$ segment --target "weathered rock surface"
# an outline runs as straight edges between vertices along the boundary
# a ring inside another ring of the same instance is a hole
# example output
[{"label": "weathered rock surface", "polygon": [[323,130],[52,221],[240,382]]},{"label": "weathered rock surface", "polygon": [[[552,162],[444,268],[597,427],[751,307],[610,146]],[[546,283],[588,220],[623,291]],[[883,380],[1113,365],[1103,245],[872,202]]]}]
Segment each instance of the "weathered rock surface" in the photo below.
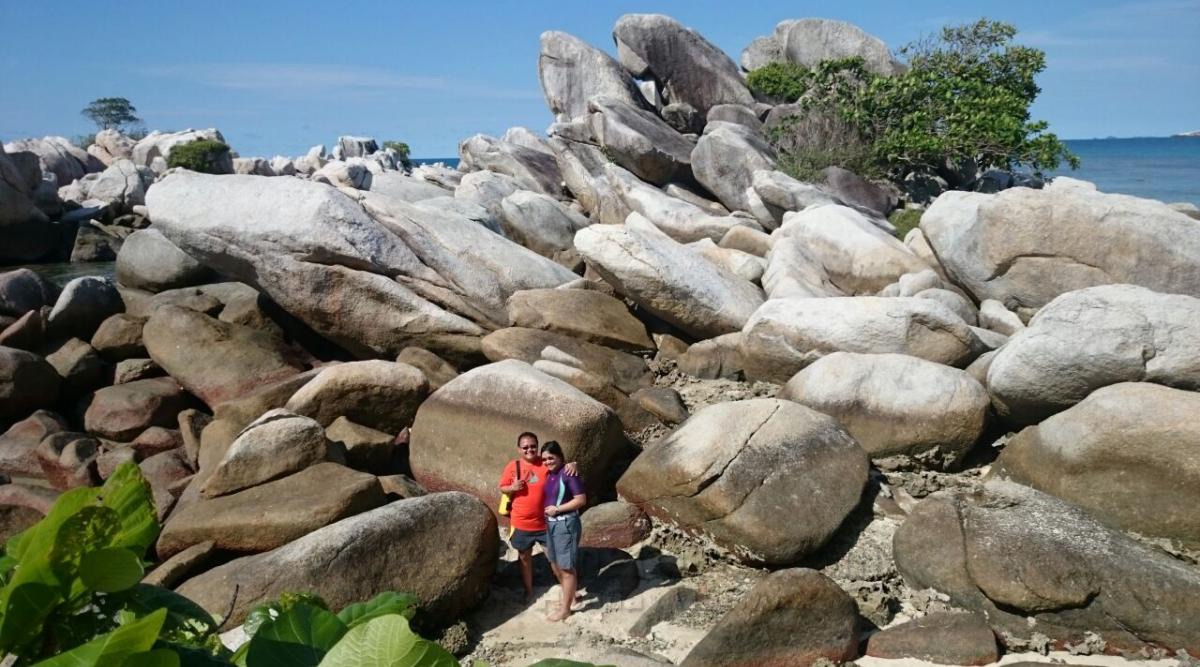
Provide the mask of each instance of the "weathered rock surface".
[{"label": "weathered rock surface", "polygon": [[791,565],[824,545],[858,502],[867,478],[868,459],[860,445],[830,417],[790,401],[774,399],[754,399],[713,405],[694,415],[680,428],[642,451],[616,486],[623,498],[642,507],[649,515],[710,539],[743,560],[772,565]]},{"label": "weathered rock surface", "polygon": [[43,171],[54,174],[59,184],[65,185],[83,177],[90,172],[98,172],[103,170],[103,165],[98,159],[90,155],[66,138],[59,136],[48,136],[40,138],[33,138],[11,142],[4,144],[4,151],[8,153],[23,152],[27,151],[36,155]]},{"label": "weathered rock surface", "polygon": [[831,166],[822,170],[823,186],[836,198],[848,205],[878,216],[872,220],[890,234],[896,230],[885,218],[896,206],[899,200],[893,191],[845,169],[835,166]]},{"label": "weathered rock surface", "polygon": [[1200,360],[1194,352],[1200,348],[1200,299],[1182,295],[1161,294],[1133,285],[1104,285],[1064,294],[1047,305],[1030,322],[1029,327],[1013,336],[994,358],[988,373],[988,386],[999,414],[1018,424],[1032,424],[1073,405],[1098,388],[1120,382],[1151,382],[1192,390],[1200,389]]},{"label": "weathered rock surface", "polygon": [[574,234],[591,223],[585,216],[569,208],[550,196],[525,190],[518,190],[500,200],[500,208],[503,214],[500,221],[505,236],[545,257],[555,259],[572,250]]},{"label": "weathered rock surface", "polygon": [[774,572],[762,580],[740,600],[692,650],[681,664],[686,667],[736,667],[752,665],[783,665],[803,667],[825,662],[844,663],[856,658],[858,651],[859,618],[854,601],[832,580],[815,570],[797,568]]},{"label": "weathered rock surface", "polygon": [[805,67],[811,67],[823,61],[853,57],[862,57],[867,70],[874,73],[886,75],[898,73],[905,68],[891,56],[891,51],[883,41],[850,23],[828,19],[810,18],[806,19],[783,21],[776,27],[775,36],[788,60]]},{"label": "weathered rock surface", "polygon": [[921,230],[950,276],[979,300],[996,299],[1024,318],[1065,292],[1102,284],[1129,283],[1157,291],[1200,297],[1200,222],[1155,201],[1078,189],[1035,190],[1026,188],[1014,188],[995,194],[949,192],[939,197],[922,216]]},{"label": "weathered rock surface", "polygon": [[[68,425],[59,415],[46,410],[37,410],[26,418],[15,423],[0,436],[0,473],[12,476],[32,476],[39,477],[43,474],[36,452],[39,443],[48,436],[66,430]],[[2,491],[5,485],[0,485]]]},{"label": "weathered rock surface", "polygon": [[30,269],[22,268],[0,273],[0,315],[19,317],[27,312],[45,306],[53,306],[58,298],[60,291],[58,287]]},{"label": "weathered rock surface", "polygon": [[103,321],[91,339],[91,344],[102,356],[111,361],[117,361],[133,358],[145,358],[147,354],[142,337],[142,330],[146,319],[122,313],[110,317]]},{"label": "weathered rock surface", "polygon": [[649,517],[636,505],[619,501],[596,504],[581,515],[582,527],[581,547],[627,549],[650,536],[651,524]]},{"label": "weathered rock surface", "polygon": [[[222,134],[215,128],[196,130],[190,128],[179,132],[167,133],[156,131],[137,141],[132,150],[131,158],[134,163],[140,166],[155,168],[156,158],[161,158],[161,164],[164,169],[171,152],[176,146],[200,140],[211,140],[226,143]],[[232,156],[227,155],[227,159],[220,164],[216,166],[216,173],[225,174],[233,174]]]},{"label": "weathered rock surface", "polygon": [[699,338],[706,338],[739,330],[762,301],[762,293],[756,286],[699,257],[670,238],[642,216],[634,214],[629,217],[623,227],[593,226],[576,233],[576,247],[594,269],[620,292],[662,319]]},{"label": "weathered rock surface", "polygon": [[990,474],[1020,482],[1078,505],[1103,521],[1143,535],[1168,538],[1200,545],[1200,518],[1194,509],[1200,505],[1200,458],[1197,454],[1200,426],[1194,417],[1200,412],[1200,394],[1148,383],[1121,383],[1098,389],[1078,404],[1020,432],[1009,441]]},{"label": "weathered rock surface", "polygon": [[412,203],[446,196],[452,193],[448,190],[433,184],[423,179],[414,178],[399,172],[387,172],[373,176],[370,189],[371,192],[395,198]]},{"label": "weathered rock surface", "polygon": [[178,382],[211,407],[247,394],[259,387],[285,378],[304,370],[302,363],[274,336],[250,327],[223,322],[190,309],[167,305],[154,310],[143,328],[143,340],[150,357]]},{"label": "weathered rock surface", "polygon": [[456,368],[430,351],[414,347],[402,349],[396,359],[397,363],[406,364],[414,367],[421,371],[429,383],[429,391],[435,391],[459,375]]},{"label": "weathered rock surface", "polygon": [[753,176],[756,171],[775,169],[776,153],[764,137],[743,125],[718,121],[707,125],[691,156],[692,170],[697,180],[716,196],[729,209],[749,212],[769,230],[777,225],[776,217],[767,208],[753,186]]},{"label": "weathered rock surface", "polygon": [[646,331],[645,325],[630,313],[625,304],[615,298],[594,290],[568,289],[544,289],[518,292],[508,299],[507,309],[512,326],[553,331],[612,348],[633,351],[653,349],[654,345]]},{"label": "weathered rock surface", "polygon": [[321,425],[312,419],[279,408],[266,413],[243,430],[233,442],[200,489],[202,497],[212,498],[232,493],[298,472],[325,459],[328,453],[328,443]]},{"label": "weathered rock surface", "polygon": [[615,195],[619,197],[626,209],[639,213],[674,240],[684,243],[706,239],[719,242],[731,229],[742,227],[758,229],[754,222],[742,217],[716,214],[693,203],[670,195],[645,183],[629,172],[616,165],[609,164],[604,169],[605,180]]},{"label": "weathered rock surface", "polygon": [[324,369],[311,381],[298,390],[286,403],[287,409],[299,415],[311,417],[323,426],[327,426],[341,416],[363,425],[393,434],[410,425],[418,407],[429,393],[429,383],[419,369],[406,364],[377,360],[369,360],[332,365]]},{"label": "weathered rock surface", "polygon": [[326,462],[314,465],[294,474],[229,495],[207,499],[182,507],[171,515],[163,527],[157,546],[158,557],[165,558],[204,541],[213,541],[218,549],[243,553],[258,553],[277,548],[337,521],[383,505],[386,499],[374,475],[357,472],[339,464]]},{"label": "weathered rock surface", "polygon": [[380,474],[387,472],[391,466],[396,444],[397,436],[358,424],[344,417],[339,417],[325,429],[325,436],[332,442],[341,444],[345,449],[345,457],[347,465],[355,469]]},{"label": "weathered rock surface", "polygon": [[460,166],[465,172],[484,169],[509,176],[515,179],[521,188],[556,197],[561,196],[562,175],[553,156],[540,151],[481,134],[477,134],[459,143]]},{"label": "weathered rock surface", "polygon": [[601,96],[588,100],[589,121],[592,133],[598,143],[616,163],[645,181],[661,186],[675,180],[685,180],[691,176],[690,162],[694,144],[652,112],[632,102]]},{"label": "weathered rock surface", "polygon": [[874,459],[898,455],[915,458],[928,464],[952,467],[962,460],[983,433],[989,407],[989,397],[985,389],[962,370],[903,354],[863,354],[836,352],[819,359],[795,375],[784,387],[777,397],[797,402],[834,417]]},{"label": "weathered rock surface", "polygon": [[39,408],[50,407],[58,400],[62,381],[55,368],[39,355],[23,350],[7,347],[0,347],[0,421],[20,418]]},{"label": "weathered rock surface", "polygon": [[178,412],[195,406],[195,402],[173,378],[165,377],[140,380],[103,388],[95,392],[84,416],[85,429],[90,433],[120,441],[130,441],[149,426],[171,427],[176,424]]},{"label": "weathered rock surface", "polygon": [[748,378],[784,382],[801,369],[827,354],[838,351],[872,354],[893,353],[905,354],[951,366],[965,366],[983,349],[966,324],[952,311],[935,301],[913,297],[835,297],[802,299],[772,299],[758,309],[744,327],[741,347],[743,364]]},{"label": "weathered rock surface", "polygon": [[628,445],[614,411],[565,382],[548,376],[522,361],[506,360],[471,370],[442,387],[421,405],[412,429],[409,450],[410,463],[416,480],[430,490],[460,489],[485,500],[491,507],[498,500],[497,473],[516,455],[516,436],[525,431],[535,432],[541,440],[558,440],[568,460],[576,462],[590,492],[602,494],[609,463]]},{"label": "weathered rock surface", "polygon": [[1196,653],[1200,639],[1200,574],[1196,568],[1140,543],[1090,517],[1085,511],[1051,496],[1011,482],[990,481],[981,493],[941,493],[921,502],[895,534],[893,546],[896,565],[908,585],[916,589],[933,588],[948,595],[953,605],[985,613],[992,627],[1022,639],[1039,632],[1058,644],[1081,642],[1088,633],[1098,633],[1110,650],[1137,651],[1149,644]]},{"label": "weathered rock surface", "polygon": [[463,493],[439,493],[392,503],[312,532],[272,552],[237,559],[184,582],[177,590],[212,613],[226,615],[226,624],[239,624],[256,604],[278,597],[283,592],[302,590],[314,592],[335,609],[366,600],[383,591],[406,591],[420,598],[424,617],[449,622],[485,598],[497,561],[498,533],[495,518],[482,502]]},{"label": "weathered rock surface", "polygon": [[704,116],[713,105],[730,103],[750,106],[755,102],[734,63],[726,54],[695,31],[685,27],[670,17],[658,14],[626,14],[616,21],[613,32],[620,62],[634,76],[643,79],[654,78],[661,86],[662,95],[671,102],[689,104]]},{"label": "weathered rock surface", "polygon": [[510,359],[516,359],[532,365],[544,357],[548,349],[552,348],[568,356],[583,370],[596,374],[626,393],[631,393],[644,386],[649,386],[653,379],[644,360],[637,356],[607,347],[586,342],[569,335],[548,331],[516,327],[498,330],[482,340],[482,348],[486,357],[494,362]]},{"label": "weathered rock surface", "polygon": [[212,272],[177,247],[156,229],[137,230],[126,238],[117,257],[116,273],[118,282],[123,286],[155,292],[201,284],[213,278]]},{"label": "weathered rock surface", "polygon": [[913,659],[948,665],[988,665],[1000,659],[995,636],[984,618],[976,614],[939,612],[931,614],[884,630],[871,636],[868,640],[866,654],[872,657],[888,659]]},{"label": "weathered rock surface", "polygon": [[47,321],[50,332],[57,336],[74,336],[88,341],[102,322],[112,315],[124,311],[123,301],[112,279],[91,276],[72,279],[63,289],[50,313]]},{"label": "weathered rock surface", "polygon": [[67,397],[77,397],[106,383],[106,377],[110,368],[91,345],[76,338],[71,338],[65,342],[54,352],[46,356],[45,360],[53,367],[62,379],[60,392]]}]

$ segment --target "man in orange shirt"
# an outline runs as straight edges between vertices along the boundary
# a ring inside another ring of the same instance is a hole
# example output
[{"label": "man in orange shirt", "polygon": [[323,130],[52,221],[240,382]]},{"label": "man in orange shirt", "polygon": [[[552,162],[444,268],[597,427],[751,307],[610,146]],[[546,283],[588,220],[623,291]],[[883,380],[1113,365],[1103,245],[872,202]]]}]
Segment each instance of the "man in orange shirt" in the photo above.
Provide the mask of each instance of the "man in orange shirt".
[{"label": "man in orange shirt", "polygon": [[[540,457],[538,436],[528,431],[518,435],[517,444],[520,454],[519,459],[507,463],[500,480],[500,491],[510,497],[510,545],[518,552],[526,603],[531,602],[533,597],[532,551],[534,544],[541,544],[545,549],[547,525],[544,508],[544,486],[548,470]],[[577,471],[573,462],[563,467],[567,475],[575,476]]]}]

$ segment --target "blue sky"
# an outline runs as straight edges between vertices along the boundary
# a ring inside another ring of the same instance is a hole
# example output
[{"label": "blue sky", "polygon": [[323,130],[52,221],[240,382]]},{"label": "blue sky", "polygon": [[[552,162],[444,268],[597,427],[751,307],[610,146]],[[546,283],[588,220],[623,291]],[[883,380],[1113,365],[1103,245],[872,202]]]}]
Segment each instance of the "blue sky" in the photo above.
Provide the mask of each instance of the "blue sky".
[{"label": "blue sky", "polygon": [[340,133],[406,140],[419,158],[455,155],[458,140],[477,132],[500,134],[509,126],[524,125],[541,132],[550,122],[535,73],[540,32],[562,29],[612,53],[611,27],[626,12],[663,12],[696,29],[735,58],[754,36],[769,33],[780,19],[816,16],[852,21],[895,47],[945,25],[985,16],[1012,22],[1021,30],[1020,41],[1046,50],[1049,67],[1039,80],[1043,92],[1033,111],[1063,137],[1158,136],[1200,128],[1200,0],[1065,2],[1053,0],[974,3],[925,0],[845,3],[689,0],[681,1],[357,2],[111,1],[0,0],[0,25],[7,27],[0,51],[0,139],[50,134],[77,135],[93,129],[78,112],[93,97],[122,96],[132,99],[151,130],[217,126],[241,155],[297,155],[316,143],[331,144]]}]

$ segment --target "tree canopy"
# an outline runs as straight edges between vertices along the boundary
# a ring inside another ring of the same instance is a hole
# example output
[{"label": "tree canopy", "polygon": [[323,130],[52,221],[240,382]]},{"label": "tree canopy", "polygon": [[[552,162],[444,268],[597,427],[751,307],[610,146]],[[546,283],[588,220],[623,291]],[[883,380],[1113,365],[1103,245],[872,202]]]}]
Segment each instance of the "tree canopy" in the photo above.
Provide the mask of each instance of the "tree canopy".
[{"label": "tree canopy", "polygon": [[119,129],[142,123],[142,119],[135,114],[137,110],[128,99],[120,97],[106,97],[95,99],[82,110],[81,114],[93,121],[100,130]]}]

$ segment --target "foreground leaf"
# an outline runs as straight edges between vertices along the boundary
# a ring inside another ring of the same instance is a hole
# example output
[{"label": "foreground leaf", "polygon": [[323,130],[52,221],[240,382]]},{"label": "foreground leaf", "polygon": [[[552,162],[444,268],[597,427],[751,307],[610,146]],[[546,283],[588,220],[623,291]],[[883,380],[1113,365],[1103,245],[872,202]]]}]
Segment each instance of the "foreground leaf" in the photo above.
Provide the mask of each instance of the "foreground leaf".
[{"label": "foreground leaf", "polygon": [[137,584],[142,578],[144,571],[141,560],[134,552],[122,547],[109,547],[84,554],[80,564],[80,578],[89,589],[104,593],[114,593],[129,589]]},{"label": "foreground leaf", "polygon": [[392,614],[399,614],[411,620],[420,602],[416,596],[388,591],[381,593],[367,602],[351,604],[342,609],[338,614],[339,618],[349,629],[383,615]]},{"label": "foreground leaf", "polygon": [[320,663],[320,667],[459,667],[458,661],[448,652],[433,642],[421,638],[410,629],[407,619],[396,613],[375,618],[350,630],[325,657]]},{"label": "foreground leaf", "polygon": [[263,624],[250,641],[245,655],[247,667],[271,667],[277,665],[316,666],[347,632],[347,626],[332,612],[305,604],[297,604],[274,619]]},{"label": "foreground leaf", "polygon": [[[36,664],[35,667],[120,667],[132,656],[150,651],[154,645],[166,616],[166,610],[161,610],[146,617],[120,627],[115,630],[71,650]],[[144,662],[137,664],[152,665],[160,665],[165,664],[160,662]]]}]

